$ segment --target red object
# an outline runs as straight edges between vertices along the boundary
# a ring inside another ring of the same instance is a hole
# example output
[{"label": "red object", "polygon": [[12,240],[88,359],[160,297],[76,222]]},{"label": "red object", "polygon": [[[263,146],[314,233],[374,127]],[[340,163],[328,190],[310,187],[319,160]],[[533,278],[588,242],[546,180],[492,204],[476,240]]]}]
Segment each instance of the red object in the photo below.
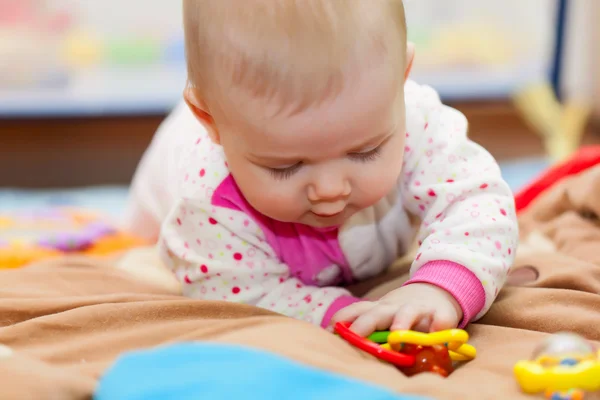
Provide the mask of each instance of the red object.
[{"label": "red object", "polygon": [[588,146],[582,148],[569,159],[549,169],[522,190],[515,196],[516,210],[520,212],[526,209],[532,201],[545,191],[552,187],[556,183],[569,176],[575,175],[585,170],[600,164],[600,146]]},{"label": "red object", "polygon": [[12,27],[13,26],[22,26],[32,21],[34,16],[36,15],[35,10],[35,6],[31,0],[21,0],[17,1],[5,0],[0,0],[0,25]]},{"label": "red object", "polygon": [[398,367],[410,367],[414,365],[416,360],[415,356],[384,349],[378,344],[358,335],[349,329],[350,323],[337,322],[335,326],[335,330],[341,337],[352,345],[376,357],[377,358],[392,364]]},{"label": "red object", "polygon": [[51,16],[46,22],[45,20],[45,26],[50,32],[54,33],[58,33],[63,32],[73,25],[73,23],[71,15],[65,12],[61,12]]},{"label": "red object", "polygon": [[429,347],[425,347],[417,345],[404,345],[401,352],[415,357],[415,363],[413,366],[399,368],[406,376],[413,376],[421,373],[428,372],[435,373],[443,377],[448,377],[454,370],[452,361],[447,348],[443,345],[436,345]]}]

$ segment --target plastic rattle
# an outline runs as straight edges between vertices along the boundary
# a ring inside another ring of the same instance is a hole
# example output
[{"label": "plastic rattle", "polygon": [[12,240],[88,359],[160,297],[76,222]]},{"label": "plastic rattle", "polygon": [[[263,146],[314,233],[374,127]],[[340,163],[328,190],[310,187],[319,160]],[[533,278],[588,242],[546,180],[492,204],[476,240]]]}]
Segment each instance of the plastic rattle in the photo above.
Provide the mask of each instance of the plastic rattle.
[{"label": "plastic rattle", "polygon": [[545,393],[545,398],[551,400],[582,400],[586,397],[586,393],[600,391],[600,352],[596,350],[592,344],[580,336],[570,333],[559,333],[549,337],[536,349],[531,360],[519,361],[514,368],[515,377],[524,392],[530,394]]},{"label": "plastic rattle", "polygon": [[457,329],[443,331],[432,333],[424,333],[413,331],[379,331],[366,338],[361,337],[349,329],[351,323],[337,323],[334,328],[337,334],[352,345],[372,355],[381,360],[394,365],[407,375],[411,376],[424,372],[434,372],[446,378],[454,369],[453,362],[473,360],[476,356],[476,349],[467,343],[469,336],[466,331]]}]

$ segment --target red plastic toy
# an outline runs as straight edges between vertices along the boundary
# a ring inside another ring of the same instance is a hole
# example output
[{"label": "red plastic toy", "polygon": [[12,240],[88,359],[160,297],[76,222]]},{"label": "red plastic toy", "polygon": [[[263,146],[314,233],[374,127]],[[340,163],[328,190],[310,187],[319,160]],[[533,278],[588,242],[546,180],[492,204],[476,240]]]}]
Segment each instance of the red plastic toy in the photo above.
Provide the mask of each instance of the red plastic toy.
[{"label": "red plastic toy", "polygon": [[427,334],[412,331],[376,332],[367,338],[363,338],[350,330],[350,323],[336,323],[335,328],[336,333],[349,343],[383,361],[393,364],[409,377],[424,372],[432,372],[444,377],[449,376],[454,370],[453,362],[471,360],[477,355],[474,347],[466,343],[468,335],[465,331],[457,329]]},{"label": "red plastic toy", "polygon": [[408,344],[402,348],[402,352],[415,357],[415,364],[412,366],[399,368],[406,376],[413,376],[425,372],[435,373],[444,377],[448,377],[454,370],[453,363],[446,346],[444,345],[436,345],[429,347],[427,346],[413,345]]}]

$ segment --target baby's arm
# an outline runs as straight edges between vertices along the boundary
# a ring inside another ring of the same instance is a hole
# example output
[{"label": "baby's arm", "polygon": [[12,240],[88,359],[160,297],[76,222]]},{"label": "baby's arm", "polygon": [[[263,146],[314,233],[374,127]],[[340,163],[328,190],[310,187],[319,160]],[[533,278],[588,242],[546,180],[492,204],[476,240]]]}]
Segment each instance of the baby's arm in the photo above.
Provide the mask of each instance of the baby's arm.
[{"label": "baby's arm", "polygon": [[245,213],[211,205],[198,200],[180,200],[163,225],[159,245],[163,258],[182,283],[184,294],[194,298],[235,302],[253,305],[325,327],[336,312],[357,300],[346,289],[330,287],[323,288],[304,285],[300,280],[290,275],[288,267],[278,260],[272,248],[267,243],[259,226]]},{"label": "baby's arm", "polygon": [[463,325],[484,315],[492,304],[505,281],[507,273],[513,262],[518,238],[518,233],[513,196],[506,182],[502,179],[499,167],[491,155],[484,149],[467,138],[468,123],[461,113],[442,104],[434,90],[408,83],[407,88],[407,101],[413,101],[407,108],[407,144],[401,189],[405,207],[422,219],[422,225],[419,233],[420,249],[411,270],[411,278],[407,284],[419,283],[435,285],[449,292],[461,306],[463,313]]},{"label": "baby's arm", "polygon": [[406,89],[407,107],[407,135],[403,173],[400,180],[403,205],[412,213],[420,217],[422,222],[419,234],[420,249],[411,269],[411,279],[402,287],[392,291],[375,302],[358,302],[339,312],[332,320],[353,322],[351,329],[362,335],[367,335],[378,329],[410,329],[433,331],[466,326],[472,320],[482,316],[488,310],[504,283],[509,268],[513,262],[518,233],[512,195],[506,183],[502,180],[498,166],[492,157],[481,147],[467,139],[467,122],[462,113],[442,105],[434,90],[409,82]]},{"label": "baby's arm", "polygon": [[156,241],[159,237],[160,227],[179,194],[178,165],[187,143],[193,140],[203,130],[188,109],[183,101],[159,127],[138,165],[131,184],[125,218],[124,228],[128,231],[152,241]]}]

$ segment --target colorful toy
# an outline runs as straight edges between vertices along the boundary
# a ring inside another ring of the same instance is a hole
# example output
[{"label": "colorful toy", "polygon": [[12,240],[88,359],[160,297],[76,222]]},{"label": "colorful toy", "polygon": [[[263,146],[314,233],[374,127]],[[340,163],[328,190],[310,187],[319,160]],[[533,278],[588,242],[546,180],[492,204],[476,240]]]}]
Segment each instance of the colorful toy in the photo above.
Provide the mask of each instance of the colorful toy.
[{"label": "colorful toy", "polygon": [[83,211],[64,208],[53,208],[36,211],[16,212],[0,216],[0,269],[17,268],[34,262],[69,254],[79,254],[93,256],[103,256],[149,244],[142,239],[120,231],[105,221],[100,215]]},{"label": "colorful toy", "polygon": [[549,337],[536,349],[531,360],[518,362],[515,366],[514,371],[517,381],[525,393],[532,394],[545,393],[546,398],[550,400],[581,400],[585,398],[587,392],[595,392],[600,391],[600,354],[591,343],[577,335],[569,333],[559,333]]},{"label": "colorful toy", "polygon": [[532,128],[541,138],[548,156],[555,161],[563,161],[576,152],[582,142],[593,107],[587,101],[570,99],[563,104],[559,101],[554,93],[551,85],[547,82],[537,84],[533,84],[518,92],[514,98],[515,105]]},{"label": "colorful toy", "polygon": [[354,346],[386,362],[393,364],[408,376],[412,376],[424,372],[434,372],[446,378],[454,369],[454,362],[473,360],[476,356],[476,349],[467,343],[469,337],[467,331],[456,329],[430,333],[424,333],[412,331],[383,331],[374,333],[367,338],[363,338],[350,330],[350,323],[337,323],[334,328],[337,334]]}]

